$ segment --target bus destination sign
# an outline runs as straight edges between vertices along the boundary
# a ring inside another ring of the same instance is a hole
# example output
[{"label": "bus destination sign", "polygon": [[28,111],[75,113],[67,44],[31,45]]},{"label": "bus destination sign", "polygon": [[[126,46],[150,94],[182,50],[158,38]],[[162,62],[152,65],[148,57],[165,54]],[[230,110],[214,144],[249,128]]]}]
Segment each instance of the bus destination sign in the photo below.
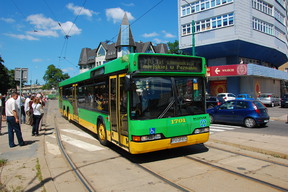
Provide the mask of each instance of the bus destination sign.
[{"label": "bus destination sign", "polygon": [[185,57],[173,56],[168,56],[154,55],[156,56],[150,55],[139,55],[138,64],[139,62],[139,70],[144,71],[152,71],[179,72],[201,72],[202,70],[202,59],[200,58]]}]

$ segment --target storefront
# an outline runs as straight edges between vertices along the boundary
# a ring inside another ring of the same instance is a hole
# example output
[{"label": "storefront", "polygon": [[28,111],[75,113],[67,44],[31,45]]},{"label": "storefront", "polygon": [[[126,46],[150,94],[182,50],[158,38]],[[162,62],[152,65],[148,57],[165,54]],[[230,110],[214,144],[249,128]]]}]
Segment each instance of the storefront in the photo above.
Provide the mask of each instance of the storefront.
[{"label": "storefront", "polygon": [[215,66],[207,67],[207,75],[208,81],[207,92],[211,95],[217,95],[218,93],[227,92],[236,94],[245,93],[250,94],[256,98],[260,93],[273,93],[278,96],[281,96],[282,81],[288,81],[288,76],[286,72],[280,71],[276,69],[265,67],[259,65],[253,64],[237,64],[235,65],[229,65]]}]

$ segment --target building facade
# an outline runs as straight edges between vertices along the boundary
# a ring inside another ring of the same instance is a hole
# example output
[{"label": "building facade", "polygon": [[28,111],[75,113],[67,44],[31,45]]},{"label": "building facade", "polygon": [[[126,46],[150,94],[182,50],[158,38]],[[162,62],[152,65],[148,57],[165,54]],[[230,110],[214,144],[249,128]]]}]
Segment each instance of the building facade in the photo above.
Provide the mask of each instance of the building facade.
[{"label": "building facade", "polygon": [[[274,93],[279,96],[286,91],[282,85],[284,81],[288,81],[288,74],[277,69],[282,65],[287,62],[287,56],[288,52],[287,43],[287,4],[286,0],[217,0],[178,0],[178,22],[179,44],[180,49],[187,53],[191,53],[192,49],[192,38],[194,35],[196,55],[206,57],[209,72],[208,75],[208,92],[211,94],[216,94],[220,92],[231,92],[235,94],[244,93],[249,93],[256,97],[259,93],[270,92]],[[237,68],[242,69],[246,69],[246,73],[238,73]],[[192,26],[192,20],[195,24],[193,33]]]},{"label": "building facade", "polygon": [[128,18],[125,12],[119,31],[117,41],[116,43],[101,42],[96,49],[83,48],[81,52],[79,62],[78,64],[80,68],[80,73],[87,71],[97,66],[99,66],[107,62],[123,56],[130,53],[168,53],[168,48],[167,44],[161,44],[153,45],[152,42],[135,42],[132,33],[128,19]]}]

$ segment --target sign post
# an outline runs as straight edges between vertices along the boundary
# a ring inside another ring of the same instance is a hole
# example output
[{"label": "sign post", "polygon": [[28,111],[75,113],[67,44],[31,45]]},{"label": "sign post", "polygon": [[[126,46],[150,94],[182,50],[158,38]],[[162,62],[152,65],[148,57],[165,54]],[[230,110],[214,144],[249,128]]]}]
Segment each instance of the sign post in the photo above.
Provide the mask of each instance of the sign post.
[{"label": "sign post", "polygon": [[21,125],[21,115],[22,117],[21,112],[22,96],[22,82],[27,82],[28,76],[28,68],[15,68],[15,81],[20,81],[20,94],[19,92],[20,100],[20,106],[18,106],[19,112],[19,122]]}]

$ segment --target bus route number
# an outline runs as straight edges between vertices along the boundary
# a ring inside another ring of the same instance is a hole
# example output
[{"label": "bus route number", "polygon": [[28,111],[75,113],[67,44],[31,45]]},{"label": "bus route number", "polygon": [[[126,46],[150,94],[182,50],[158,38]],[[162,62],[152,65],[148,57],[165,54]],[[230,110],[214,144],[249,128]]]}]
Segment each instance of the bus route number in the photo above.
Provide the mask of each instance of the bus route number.
[{"label": "bus route number", "polygon": [[180,118],[182,119],[175,119],[171,120],[171,124],[175,124],[186,123],[186,119],[184,118]]}]

